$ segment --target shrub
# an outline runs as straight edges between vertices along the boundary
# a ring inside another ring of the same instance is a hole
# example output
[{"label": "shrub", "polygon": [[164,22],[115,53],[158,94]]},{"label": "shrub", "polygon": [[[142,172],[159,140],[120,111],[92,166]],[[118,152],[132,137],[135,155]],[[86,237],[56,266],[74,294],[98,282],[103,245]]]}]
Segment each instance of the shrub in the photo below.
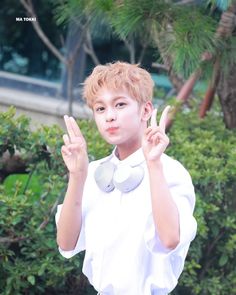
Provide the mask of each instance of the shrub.
[{"label": "shrub", "polygon": [[[73,294],[83,291],[85,295],[89,289],[87,285],[83,286],[84,279],[81,275],[81,263],[83,259],[82,254],[71,260],[65,260],[59,255],[55,239],[56,233],[54,217],[57,204],[62,202],[65,193],[67,178],[67,172],[62,160],[60,151],[62,143],[62,130],[56,126],[43,126],[35,131],[31,131],[29,126],[30,120],[23,115],[15,119],[15,108],[10,108],[7,113],[0,113],[1,128],[0,133],[0,153],[1,159],[8,151],[11,158],[17,153],[26,165],[27,174],[8,176],[5,181],[0,187],[0,261],[1,265],[0,272],[0,294]],[[110,147],[99,139],[99,135],[93,126],[94,122],[82,120],[80,124],[81,128],[89,142],[88,147],[89,155],[91,159],[103,156],[110,152]],[[0,166],[1,172],[6,168],[1,160]]]},{"label": "shrub", "polygon": [[198,230],[196,239],[192,243],[185,266],[185,270],[180,279],[179,285],[173,293],[190,295],[193,294],[199,294],[203,295],[208,294],[220,295],[229,294],[236,294],[236,275],[235,271],[236,259],[236,217],[235,213],[236,205],[235,193],[236,189],[236,134],[235,130],[227,130],[224,125],[220,111],[215,108],[203,119],[199,119],[195,109],[190,112],[183,112],[178,115],[172,128],[170,134],[170,139],[172,143],[168,150],[168,154],[173,156],[186,166],[192,177],[195,186],[196,196],[196,207],[195,214],[198,224]]},{"label": "shrub", "polygon": [[[27,173],[23,176],[9,176],[0,187],[0,264],[0,293],[4,295],[15,294],[95,294],[81,275],[82,254],[68,260],[61,258],[57,250],[55,239],[56,232],[54,218],[56,205],[62,201],[65,193],[67,178],[67,173],[61,157],[60,150],[62,143],[62,130],[56,126],[50,127],[43,126],[34,132],[29,129],[30,120],[25,117],[15,118],[15,109],[10,109],[7,113],[0,113],[2,125],[0,131],[0,156],[8,151],[12,156],[18,151],[27,164]],[[179,285],[172,293],[176,295],[211,294],[217,295],[236,294],[236,277],[235,273],[236,255],[235,213],[236,205],[235,197],[236,185],[236,139],[235,132],[225,129],[220,112],[216,108],[204,119],[199,121],[194,108],[192,111],[179,113],[169,134],[171,143],[167,153],[183,163],[192,176],[195,187],[197,200],[195,214],[198,224],[198,231],[197,236],[191,245],[183,273],[180,278]],[[110,153],[111,147],[102,141],[92,121],[82,120],[79,124],[87,140],[90,159],[100,158]]]}]

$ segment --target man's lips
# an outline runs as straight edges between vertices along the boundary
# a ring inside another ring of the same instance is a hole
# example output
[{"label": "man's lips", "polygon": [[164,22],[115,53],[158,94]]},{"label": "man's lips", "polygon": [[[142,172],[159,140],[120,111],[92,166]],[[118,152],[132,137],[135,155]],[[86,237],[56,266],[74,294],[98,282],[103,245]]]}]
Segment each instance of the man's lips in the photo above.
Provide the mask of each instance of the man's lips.
[{"label": "man's lips", "polygon": [[106,129],[106,131],[112,133],[118,130],[120,128],[118,127],[110,127]]}]

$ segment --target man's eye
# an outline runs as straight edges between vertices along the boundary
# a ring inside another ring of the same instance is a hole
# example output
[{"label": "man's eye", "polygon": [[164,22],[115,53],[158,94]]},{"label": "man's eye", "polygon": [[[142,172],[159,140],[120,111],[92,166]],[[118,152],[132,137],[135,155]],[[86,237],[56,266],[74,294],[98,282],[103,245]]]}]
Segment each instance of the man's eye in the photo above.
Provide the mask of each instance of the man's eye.
[{"label": "man's eye", "polygon": [[116,107],[121,108],[125,106],[127,104],[123,102],[120,102],[116,104]]},{"label": "man's eye", "polygon": [[98,107],[94,109],[96,110],[94,111],[99,112],[103,112],[105,108],[103,107]]}]

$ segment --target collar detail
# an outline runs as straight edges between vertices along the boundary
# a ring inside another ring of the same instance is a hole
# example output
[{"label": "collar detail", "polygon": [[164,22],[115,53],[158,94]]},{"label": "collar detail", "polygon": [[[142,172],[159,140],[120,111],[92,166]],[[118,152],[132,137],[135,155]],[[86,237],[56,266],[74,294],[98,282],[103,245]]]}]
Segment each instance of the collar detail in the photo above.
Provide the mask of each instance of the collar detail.
[{"label": "collar detail", "polygon": [[117,165],[122,164],[126,164],[132,167],[138,166],[138,165],[142,164],[145,160],[145,159],[142,148],[140,148],[136,151],[123,160],[120,160],[117,156],[116,147],[111,154],[111,159],[110,161]]}]

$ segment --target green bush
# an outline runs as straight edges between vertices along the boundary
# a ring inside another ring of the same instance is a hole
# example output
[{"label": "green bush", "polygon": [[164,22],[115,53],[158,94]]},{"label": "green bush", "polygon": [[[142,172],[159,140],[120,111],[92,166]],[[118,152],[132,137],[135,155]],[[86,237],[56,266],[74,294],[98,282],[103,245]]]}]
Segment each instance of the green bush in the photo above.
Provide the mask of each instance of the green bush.
[{"label": "green bush", "polygon": [[[0,157],[8,150],[12,156],[18,151],[27,164],[28,174],[9,176],[0,187],[0,294],[95,294],[81,275],[83,255],[79,255],[69,260],[63,259],[58,253],[55,239],[56,233],[54,218],[56,205],[62,201],[65,193],[67,178],[67,172],[61,158],[60,150],[62,143],[62,130],[56,126],[50,127],[43,127],[33,132],[29,129],[29,119],[23,117],[15,118],[14,108],[5,113],[0,113],[1,126],[0,133]],[[236,141],[235,132],[225,129],[219,110],[214,110],[203,120],[199,120],[194,109],[190,112],[181,112],[177,117],[169,135],[171,143],[167,153],[182,162],[189,171],[192,176],[195,187],[197,200],[195,214],[198,224],[198,233],[190,248],[184,271],[180,278],[179,285],[172,293],[176,295],[211,294],[215,295],[236,294],[236,277],[235,273],[236,257],[236,228],[235,215],[236,203],[235,199],[236,183]],[[90,159],[100,158],[110,153],[111,147],[102,141],[92,121],[82,120],[79,124],[87,140]]]},{"label": "green bush", "polygon": [[214,109],[203,119],[199,119],[197,115],[197,110],[179,113],[170,134],[171,145],[168,150],[168,154],[176,158],[186,166],[190,173],[194,183],[196,194],[196,205],[195,214],[198,224],[198,230],[196,238],[191,245],[184,271],[180,280],[179,285],[173,293],[190,295],[193,294],[211,294],[215,295],[236,294],[236,274],[235,270],[236,260],[236,201],[235,197],[236,185],[236,132],[225,128],[221,114],[219,110]]},{"label": "green bush", "polygon": [[[50,127],[44,126],[35,131],[31,131],[29,126],[30,120],[23,115],[15,119],[15,108],[10,108],[8,112],[0,113],[1,128],[0,133],[0,155],[2,160],[5,154],[9,152],[12,157],[17,153],[27,166],[27,173],[23,175],[9,175],[0,187],[0,276],[0,294],[77,294],[83,292],[83,294],[92,294],[85,280],[81,275],[81,266],[84,255],[80,255],[70,260],[63,259],[58,252],[56,242],[56,232],[54,218],[57,204],[62,202],[65,193],[67,180],[67,172],[62,160],[60,151],[62,143],[62,137],[63,131],[57,126]],[[88,148],[90,159],[104,156],[109,153],[111,148],[101,140],[93,122],[83,120],[78,123],[89,142]],[[5,165],[1,160],[0,171],[4,170]]]}]

